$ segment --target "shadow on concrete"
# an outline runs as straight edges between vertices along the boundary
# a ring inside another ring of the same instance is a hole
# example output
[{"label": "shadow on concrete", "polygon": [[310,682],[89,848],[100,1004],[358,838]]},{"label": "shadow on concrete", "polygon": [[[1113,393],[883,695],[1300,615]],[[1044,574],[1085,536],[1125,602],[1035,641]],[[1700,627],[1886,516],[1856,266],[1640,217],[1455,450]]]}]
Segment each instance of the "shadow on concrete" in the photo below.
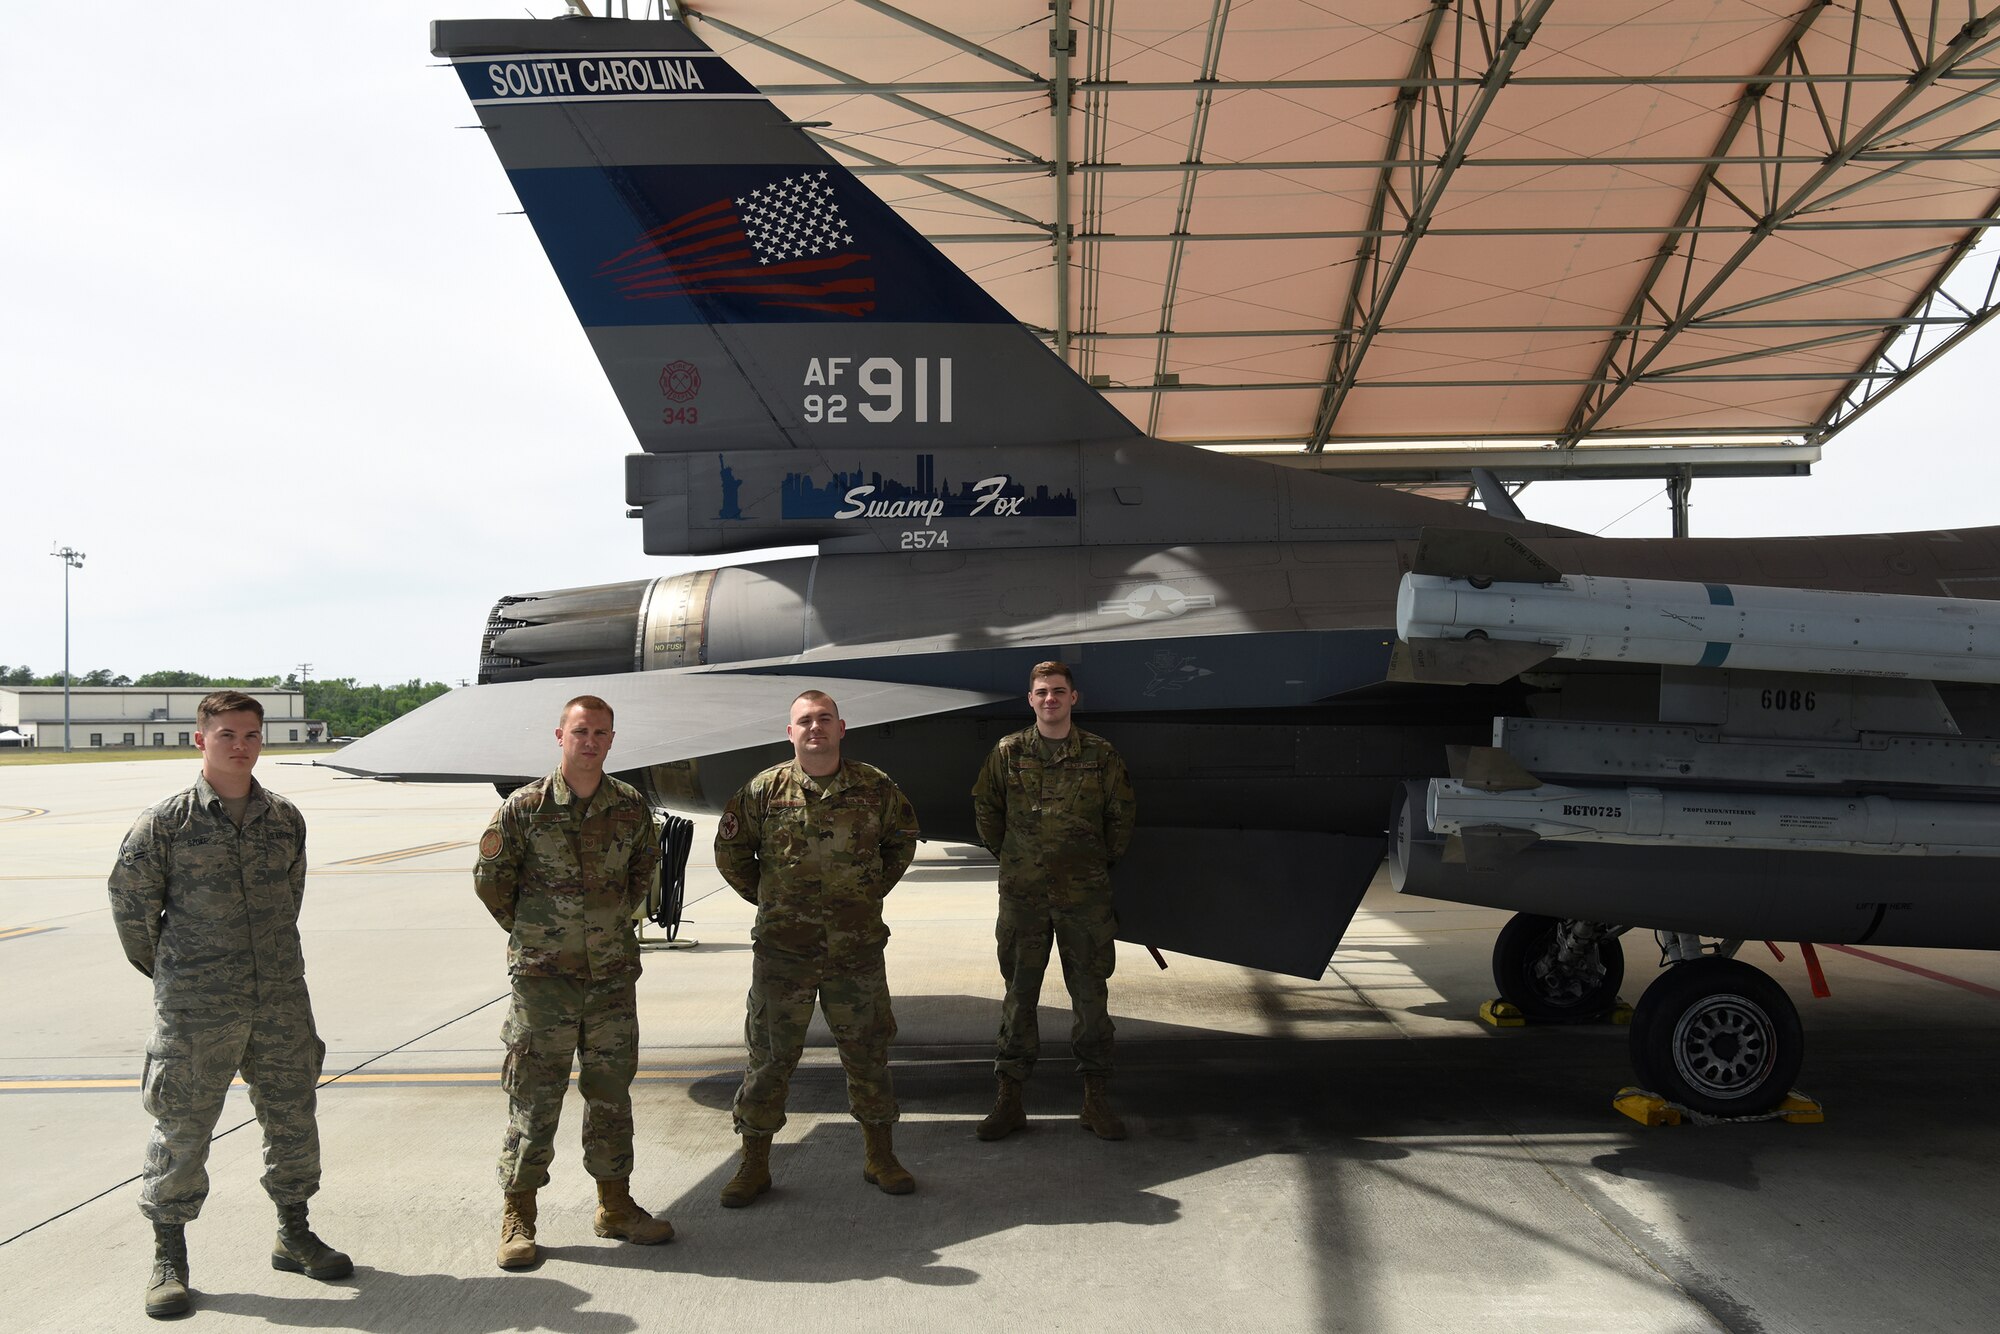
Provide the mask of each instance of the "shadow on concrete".
[{"label": "shadow on concrete", "polygon": [[[1575,1088],[1608,1087],[1624,1056],[1620,1041],[1553,1044],[1539,1051],[1487,1035],[1410,1042],[1372,1038],[1329,1043],[1309,1017],[1281,1038],[1250,1037],[1121,1017],[1115,1099],[1132,1132],[1125,1143],[1101,1143],[1078,1125],[1082,1086],[1066,1041],[1044,1041],[1043,1062],[1025,1092],[1031,1127],[996,1144],[982,1143],[972,1132],[993,1098],[990,1048],[898,1043],[891,1060],[905,1120],[896,1133],[898,1154],[920,1182],[914,1197],[887,1198],[861,1181],[861,1132],[848,1119],[844,1076],[818,1041],[794,1079],[789,1110],[794,1119],[773,1148],[774,1190],[748,1209],[723,1210],[716,1195],[735,1167],[726,1156],[696,1186],[665,1207],[683,1234],[660,1263],[675,1270],[761,1282],[828,1283],[891,1277],[914,1283],[975,1283],[959,1249],[1019,1229],[1083,1226],[1170,1227],[1183,1221],[1176,1183],[1259,1158],[1296,1157],[1291,1173],[1308,1194],[1313,1232],[1329,1239],[1319,1284],[1327,1293],[1361,1291],[1348,1267],[1369,1264],[1367,1248],[1354,1247],[1350,1205],[1333,1183],[1362,1167],[1408,1159],[1410,1149],[1380,1140],[1401,1136],[1480,1138],[1606,1131],[1619,1125],[1606,1100],[1576,1096]],[[899,1016],[987,1014],[995,1007],[982,997],[898,997]],[[734,1073],[695,1081],[683,1088],[689,1101],[725,1117],[738,1082]],[[654,1263],[625,1249],[575,1256],[582,1262],[635,1267]],[[1050,1009],[1044,1031],[1068,1031],[1067,1010]],[[1496,1204],[1491,1225],[1503,1229],[1511,1222]],[[1327,1024],[1362,1017],[1342,1012]]]},{"label": "shadow on concrete", "polygon": [[403,1274],[357,1265],[354,1277],[326,1287],[354,1290],[351,1297],[308,1296],[291,1298],[254,1293],[212,1293],[201,1290],[197,1280],[194,1317],[210,1311],[232,1313],[283,1326],[348,1329],[375,1334],[430,1334],[447,1328],[457,1334],[492,1334],[523,1329],[524,1312],[533,1312],[533,1328],[564,1334],[626,1334],[640,1328],[640,1322],[622,1313],[582,1310],[593,1294],[558,1280],[522,1274],[464,1278],[441,1274]]}]

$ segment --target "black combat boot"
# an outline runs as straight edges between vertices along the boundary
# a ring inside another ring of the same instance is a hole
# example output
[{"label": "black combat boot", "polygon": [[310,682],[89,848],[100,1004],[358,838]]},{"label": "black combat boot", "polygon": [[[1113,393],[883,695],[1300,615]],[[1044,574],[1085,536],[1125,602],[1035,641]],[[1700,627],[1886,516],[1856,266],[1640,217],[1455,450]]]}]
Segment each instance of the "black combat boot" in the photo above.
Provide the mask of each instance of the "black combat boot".
[{"label": "black combat boot", "polygon": [[1084,1075],[1085,1096],[1079,1122],[1102,1140],[1124,1140],[1127,1134],[1124,1122],[1114,1112],[1109,1101],[1106,1075]]},{"label": "black combat boot", "polygon": [[997,1092],[994,1108],[977,1126],[975,1134],[981,1141],[996,1141],[1028,1125],[1023,1105],[1021,1082],[1004,1074],[997,1074],[996,1078]]},{"label": "black combat boot", "polygon": [[154,1222],[155,1251],[153,1264],[144,1299],[144,1310],[149,1317],[159,1318],[182,1314],[190,1310],[189,1272],[184,1225]]},{"label": "black combat boot", "polygon": [[348,1256],[329,1247],[310,1230],[308,1223],[308,1205],[304,1202],[278,1206],[280,1223],[271,1258],[272,1267],[278,1270],[305,1274],[313,1279],[328,1280],[350,1277],[354,1266]]}]

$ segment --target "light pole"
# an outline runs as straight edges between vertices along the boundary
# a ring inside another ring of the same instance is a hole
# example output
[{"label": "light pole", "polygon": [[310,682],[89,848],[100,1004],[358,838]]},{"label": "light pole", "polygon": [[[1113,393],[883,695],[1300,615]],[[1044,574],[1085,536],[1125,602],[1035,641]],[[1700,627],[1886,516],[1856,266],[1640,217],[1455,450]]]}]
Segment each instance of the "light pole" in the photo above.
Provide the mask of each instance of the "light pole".
[{"label": "light pole", "polygon": [[312,666],[310,662],[303,662],[298,665],[298,677],[300,696],[299,707],[303,712],[306,718],[310,719],[310,708],[307,697],[307,683]]},{"label": "light pole", "polygon": [[50,554],[64,561],[64,688],[65,692],[64,737],[63,749],[66,754],[71,751],[71,694],[69,626],[69,570],[82,568],[85,554],[65,546],[56,548]]}]

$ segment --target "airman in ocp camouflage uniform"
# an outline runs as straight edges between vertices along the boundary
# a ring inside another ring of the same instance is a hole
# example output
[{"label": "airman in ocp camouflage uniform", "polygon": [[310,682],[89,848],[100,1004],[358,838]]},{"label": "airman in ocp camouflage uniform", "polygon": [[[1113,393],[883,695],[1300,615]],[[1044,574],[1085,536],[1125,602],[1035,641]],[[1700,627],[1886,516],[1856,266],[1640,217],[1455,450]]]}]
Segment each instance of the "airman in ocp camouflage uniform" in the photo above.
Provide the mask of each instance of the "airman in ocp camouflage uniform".
[{"label": "airman in ocp camouflage uniform", "polygon": [[742,1162],[720,1197],[724,1207],[745,1206],[770,1188],[769,1153],[772,1137],[784,1124],[790,1078],[801,1055],[816,997],[836,1041],[848,1084],[850,1111],[862,1125],[865,1145],[864,1179],[893,1195],[914,1191],[914,1178],[894,1157],[891,1126],[899,1117],[886,1057],[896,1030],[886,978],[882,901],[912,861],[919,832],[913,807],[892,780],[872,766],[841,759],[839,749],[845,726],[831,697],[812,690],[794,699],[788,727],[796,758],[758,774],[730,801],[720,821],[715,846],[716,867],[736,892],[759,908],[753,932],[753,973],[745,1023],[746,1075],[734,1102],[733,1121],[742,1142]]},{"label": "airman in ocp camouflage uniform", "polygon": [[995,1107],[976,1130],[981,1140],[997,1140],[1026,1125],[1021,1088],[1032,1072],[1039,1053],[1037,1006],[1052,942],[1058,952],[1075,1016],[1071,1042],[1086,1089],[1080,1121],[1102,1139],[1123,1139],[1126,1131],[1107,1099],[1114,1031],[1108,1010],[1108,980],[1114,971],[1116,923],[1108,870],[1129,848],[1137,805],[1122,758],[1106,740],[1072,725],[1071,714],[1078,697],[1068,665],[1046,661],[1032,668],[1029,699],[1037,724],[1000,740],[982,767],[972,792],[979,838],[1000,860],[996,939],[1005,992],[997,1046]]},{"label": "airman in ocp camouflage uniform", "polygon": [[642,968],[632,923],[660,874],[661,854],[649,804],[637,790],[602,771],[614,736],[612,708],[596,696],[581,696],[565,705],[557,733],[563,759],[557,771],[510,794],[483,833],[473,879],[478,896],[508,935],[513,998],[501,1035],[506,1049],[502,1075],[511,1113],[497,1169],[505,1200],[497,1260],[502,1268],[524,1268],[536,1260],[537,1191],[546,1183],[573,1058],[580,1058],[579,1090],[585,1103],[582,1137],[585,1168],[598,1184],[595,1234],[651,1245],[672,1239],[672,1226],[646,1212],[629,1195],[634,1148],[630,1088],[637,1066],[636,980]]},{"label": "airman in ocp camouflage uniform", "polygon": [[315,1031],[297,925],[306,874],[305,821],[293,804],[259,785],[252,775],[262,744],[263,707],[251,696],[228,690],[208,695],[197,707],[197,742],[204,763],[195,784],[143,812],[125,837],[107,887],[121,945],[132,964],[153,980],[156,1021],[141,1082],[145,1109],[156,1119],[142,1174],[140,1206],[155,1228],[155,1258],[145,1297],[145,1312],[158,1318],[190,1309],[184,1226],[198,1216],[209,1187],[205,1166],[213,1130],[234,1076],[241,1071],[263,1133],[264,1187],[278,1208],[280,1225],[272,1266],[322,1279],[347,1277],[353,1264],[310,1232],[307,1202],[321,1183],[315,1092],[325,1050]]}]

